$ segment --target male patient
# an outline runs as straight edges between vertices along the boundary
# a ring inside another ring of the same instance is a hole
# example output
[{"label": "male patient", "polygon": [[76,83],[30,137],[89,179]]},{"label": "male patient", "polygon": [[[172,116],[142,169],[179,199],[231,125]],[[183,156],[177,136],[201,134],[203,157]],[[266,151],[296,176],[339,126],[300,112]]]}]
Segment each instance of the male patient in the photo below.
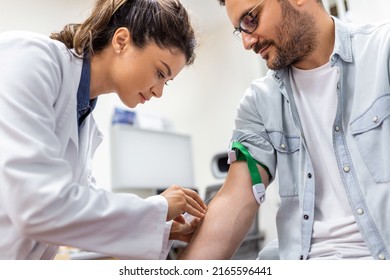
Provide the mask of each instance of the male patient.
[{"label": "male patient", "polygon": [[[278,243],[272,255],[260,252],[259,259],[277,258],[284,259],[390,259],[390,200],[390,24],[356,26],[344,23],[328,14],[320,0],[218,0],[225,6],[235,34],[241,39],[246,50],[252,50],[264,59],[270,70],[266,76],[253,82],[239,104],[232,140],[240,142],[257,162],[263,182],[266,187],[275,177],[276,168],[278,170],[280,205],[277,216]],[[220,191],[209,206],[207,214],[181,258],[186,259],[228,259],[233,256],[251,225],[259,206],[252,191],[252,181],[246,161],[235,161],[231,165],[225,182]]]}]

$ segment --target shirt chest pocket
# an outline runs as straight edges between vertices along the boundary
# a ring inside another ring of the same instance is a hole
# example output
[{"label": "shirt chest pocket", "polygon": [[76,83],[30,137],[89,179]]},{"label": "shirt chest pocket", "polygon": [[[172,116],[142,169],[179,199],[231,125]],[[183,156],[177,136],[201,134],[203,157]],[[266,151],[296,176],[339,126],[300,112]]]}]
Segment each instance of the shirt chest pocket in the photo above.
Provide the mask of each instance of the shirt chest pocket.
[{"label": "shirt chest pocket", "polygon": [[379,97],[366,112],[350,123],[350,126],[352,134],[357,144],[360,153],[370,173],[377,183],[384,183],[390,181],[390,94]]},{"label": "shirt chest pocket", "polygon": [[300,136],[287,136],[280,132],[270,132],[269,134],[270,140],[274,148],[276,153],[278,173],[279,173],[279,192],[281,197],[290,197],[297,196],[299,188],[298,187],[299,177],[298,179],[299,169],[299,156]]}]

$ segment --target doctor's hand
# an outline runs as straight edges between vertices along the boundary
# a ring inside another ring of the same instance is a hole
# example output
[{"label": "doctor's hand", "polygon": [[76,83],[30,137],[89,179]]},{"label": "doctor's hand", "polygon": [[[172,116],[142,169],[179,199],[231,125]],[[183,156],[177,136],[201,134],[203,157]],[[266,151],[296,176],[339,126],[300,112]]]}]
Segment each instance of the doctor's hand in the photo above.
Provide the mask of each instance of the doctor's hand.
[{"label": "doctor's hand", "polygon": [[171,186],[160,194],[167,199],[168,203],[167,221],[169,221],[176,218],[181,219],[181,214],[185,212],[190,213],[193,217],[203,218],[207,208],[205,204],[198,194],[195,191],[188,189],[175,185]]},{"label": "doctor's hand", "polygon": [[193,234],[195,231],[198,224],[200,220],[199,218],[194,218],[189,222],[185,222],[183,223],[180,218],[174,220],[171,229],[169,239],[172,240],[176,240],[183,241],[188,243],[191,239]]}]

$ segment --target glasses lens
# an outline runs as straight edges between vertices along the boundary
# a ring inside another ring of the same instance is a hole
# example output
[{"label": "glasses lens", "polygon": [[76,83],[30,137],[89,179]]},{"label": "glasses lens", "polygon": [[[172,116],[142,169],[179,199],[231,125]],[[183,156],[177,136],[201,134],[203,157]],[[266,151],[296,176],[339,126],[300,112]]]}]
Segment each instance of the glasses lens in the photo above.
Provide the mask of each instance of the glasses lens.
[{"label": "glasses lens", "polygon": [[244,16],[241,21],[240,24],[240,28],[245,32],[250,34],[251,33],[256,29],[258,22],[257,24],[257,19],[250,14],[249,14],[245,16]]}]

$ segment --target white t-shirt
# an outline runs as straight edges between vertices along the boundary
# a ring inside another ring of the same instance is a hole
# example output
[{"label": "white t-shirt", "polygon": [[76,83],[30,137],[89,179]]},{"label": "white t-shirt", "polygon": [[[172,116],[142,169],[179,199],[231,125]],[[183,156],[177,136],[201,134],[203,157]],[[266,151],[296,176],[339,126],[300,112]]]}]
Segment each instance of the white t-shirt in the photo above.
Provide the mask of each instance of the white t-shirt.
[{"label": "white t-shirt", "polygon": [[299,114],[309,154],[312,160],[315,179],[315,209],[311,249],[309,255],[310,259],[320,258],[325,259],[352,258],[372,258],[359,230],[351,209],[342,181],[333,149],[332,131],[337,109],[337,85],[339,78],[338,69],[328,63],[318,68],[309,70],[302,70],[293,67],[290,76],[294,97]]}]

